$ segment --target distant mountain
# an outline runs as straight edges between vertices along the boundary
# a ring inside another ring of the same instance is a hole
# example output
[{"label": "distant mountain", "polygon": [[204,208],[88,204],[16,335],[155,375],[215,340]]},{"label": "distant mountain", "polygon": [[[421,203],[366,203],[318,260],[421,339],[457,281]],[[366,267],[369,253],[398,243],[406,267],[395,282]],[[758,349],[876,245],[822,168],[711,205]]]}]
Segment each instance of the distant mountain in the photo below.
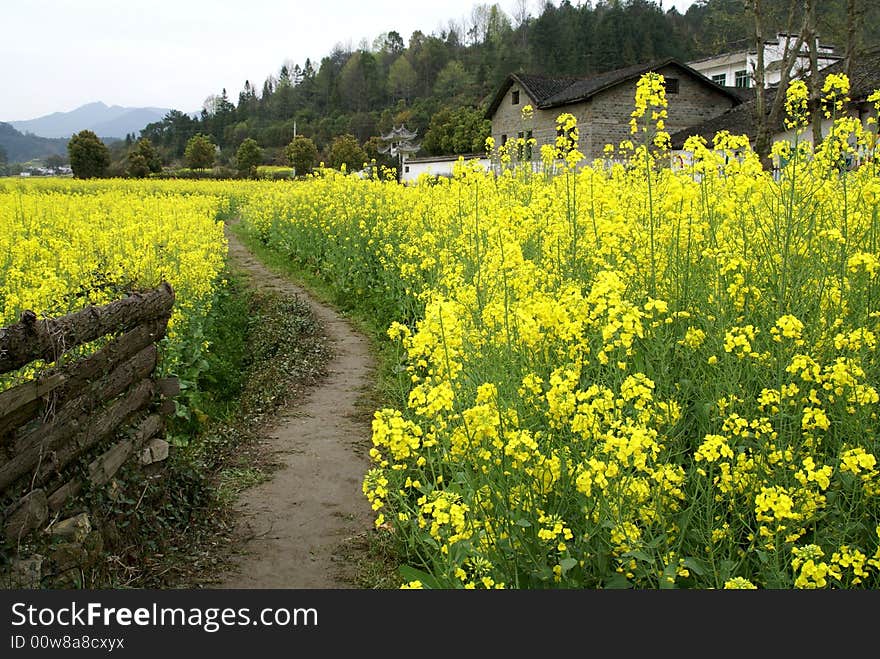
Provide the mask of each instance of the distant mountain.
[{"label": "distant mountain", "polygon": [[114,105],[108,106],[100,101],[84,105],[69,112],[57,112],[41,117],[29,120],[8,122],[18,131],[48,138],[70,138],[73,134],[86,129],[94,131],[99,137],[123,139],[128,132],[136,134],[148,124],[162,119],[169,110],[162,108],[149,107],[143,108],[131,108]]},{"label": "distant mountain", "polygon": [[67,156],[67,138],[46,138],[33,135],[24,135],[8,123],[0,122],[0,146],[6,154],[9,163],[26,162],[33,159],[42,159],[53,154]]}]

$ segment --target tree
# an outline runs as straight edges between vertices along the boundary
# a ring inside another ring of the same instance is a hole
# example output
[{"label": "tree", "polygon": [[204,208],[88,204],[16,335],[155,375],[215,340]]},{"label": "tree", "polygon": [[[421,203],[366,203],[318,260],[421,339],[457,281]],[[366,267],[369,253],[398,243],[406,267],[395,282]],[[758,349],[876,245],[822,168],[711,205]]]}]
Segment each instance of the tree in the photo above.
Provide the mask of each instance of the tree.
[{"label": "tree", "polygon": [[447,107],[440,110],[432,118],[428,130],[425,134],[422,146],[430,155],[460,154],[477,153],[484,150],[486,138],[491,134],[491,122],[485,119],[480,108],[464,107],[453,109]]},{"label": "tree", "polygon": [[68,151],[71,169],[76,178],[91,178],[104,176],[110,164],[110,154],[107,147],[92,130],[83,130],[73,136],[68,144]]},{"label": "tree", "polygon": [[[755,151],[766,165],[769,161],[773,133],[781,120],[786,94],[797,57],[801,52],[806,36],[815,32],[815,27],[809,22],[816,17],[809,9],[808,4],[815,0],[803,0],[805,9],[803,23],[793,43],[791,39],[786,39],[784,55],[780,63],[780,80],[775,91],[769,99],[765,83],[765,68],[764,53],[766,17],[762,0],[747,0],[754,19],[754,34],[756,53],[756,61],[754,75],[756,96],[755,103],[756,125]],[[792,0],[790,17],[794,15],[794,0]],[[790,28],[786,33],[791,34]]]},{"label": "tree", "polygon": [[239,174],[243,176],[255,177],[257,167],[262,160],[263,155],[262,150],[257,142],[252,138],[247,138],[242,142],[237,151],[236,156],[236,163]]},{"label": "tree", "polygon": [[136,142],[128,156],[128,165],[127,172],[129,176],[137,178],[143,178],[148,176],[151,172],[154,173],[161,171],[161,161],[156,150],[148,138],[142,138]]},{"label": "tree", "polygon": [[[47,168],[52,169],[58,169],[66,164],[67,160],[62,155],[58,154],[52,154],[46,157],[45,163]],[[0,164],[5,160],[4,154],[0,153]],[[0,152],[2,152],[1,148]]]},{"label": "tree", "polygon": [[367,155],[358,143],[355,137],[350,134],[344,134],[336,137],[332,142],[329,150],[328,159],[330,167],[341,169],[344,165],[347,171],[356,171],[361,169],[367,160]]},{"label": "tree", "polygon": [[388,87],[394,100],[400,99],[409,100],[412,96],[418,82],[418,78],[416,73],[406,56],[401,55],[394,62],[389,69],[387,81]]},{"label": "tree", "polygon": [[459,60],[451,60],[438,74],[433,90],[434,96],[446,103],[459,100],[473,95],[474,82],[471,75]]},{"label": "tree", "polygon": [[294,168],[295,174],[299,176],[309,174],[317,162],[318,156],[318,151],[316,146],[311,139],[302,135],[298,135],[289,143],[285,150],[285,155],[290,166]]},{"label": "tree", "polygon": [[215,151],[215,146],[210,137],[200,133],[198,133],[188,140],[185,150],[184,155],[188,166],[193,169],[202,169],[212,167],[214,163]]}]

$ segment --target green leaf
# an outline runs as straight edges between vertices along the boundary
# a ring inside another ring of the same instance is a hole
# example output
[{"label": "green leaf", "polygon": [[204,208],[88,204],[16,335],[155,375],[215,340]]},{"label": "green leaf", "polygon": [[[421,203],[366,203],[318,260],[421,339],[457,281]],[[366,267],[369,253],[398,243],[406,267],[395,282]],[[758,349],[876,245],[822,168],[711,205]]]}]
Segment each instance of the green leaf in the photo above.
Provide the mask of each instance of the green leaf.
[{"label": "green leaf", "polygon": [[573,568],[578,565],[578,561],[573,558],[565,558],[559,563],[562,570],[564,574]]},{"label": "green leaf", "polygon": [[633,587],[631,583],[623,574],[615,574],[606,580],[604,588],[607,589],[629,589]]},{"label": "green leaf", "polygon": [[633,551],[626,552],[623,556],[631,557],[644,562],[649,563],[655,562],[652,556],[641,550],[631,550]]},{"label": "green leaf", "polygon": [[416,581],[420,581],[423,587],[427,589],[440,589],[441,587],[435,577],[428,573],[408,565],[403,565],[399,567],[399,572],[402,578],[407,582]]},{"label": "green leaf", "polygon": [[522,518],[518,520],[517,520],[516,524],[524,528],[528,528],[532,526],[532,525],[527,519],[523,518]]},{"label": "green leaf", "polygon": [[677,566],[673,563],[666,566],[660,578],[660,583],[659,585],[660,589],[676,589],[677,587],[675,581],[677,574]]},{"label": "green leaf", "polygon": [[688,557],[683,560],[683,565],[692,572],[699,576],[702,576],[708,571],[706,566],[703,562],[696,558]]}]

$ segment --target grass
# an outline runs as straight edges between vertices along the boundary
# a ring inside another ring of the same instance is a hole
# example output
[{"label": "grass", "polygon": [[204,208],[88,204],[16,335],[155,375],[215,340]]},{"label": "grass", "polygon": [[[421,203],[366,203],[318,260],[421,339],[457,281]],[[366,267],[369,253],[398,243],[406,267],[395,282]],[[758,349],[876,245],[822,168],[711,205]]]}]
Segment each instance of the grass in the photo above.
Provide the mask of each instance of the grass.
[{"label": "grass", "polygon": [[235,503],[239,493],[268,479],[277,464],[260,440],[260,430],[280,407],[322,378],[330,353],[325,337],[306,303],[248,289],[242,277],[230,271],[228,288],[218,299],[206,336],[213,346],[198,402],[202,407],[190,423],[188,441],[175,448],[158,473],[146,476],[133,464],[126,465],[117,477],[119,488],[111,499],[103,488],[85,494],[91,511],[102,511],[100,519],[92,519],[103,530],[103,559],[84,572],[76,585],[89,588],[162,588],[199,587],[214,580],[227,568],[235,550]]},{"label": "grass", "polygon": [[[371,419],[374,411],[402,399],[404,389],[399,380],[402,371],[400,357],[386,335],[387,328],[378,323],[377,319],[350,305],[340,306],[330,287],[318,276],[284,255],[266,246],[247,232],[240,223],[230,224],[230,229],[255,256],[268,267],[308,290],[311,295],[322,303],[332,307],[351,321],[356,330],[368,338],[370,351],[376,364],[376,377],[375,386],[362,392],[355,405],[366,420]],[[358,587],[370,589],[397,588],[402,582],[398,570],[401,560],[401,554],[392,535],[384,530],[373,530],[345,541],[339,553],[343,559],[354,563],[355,579]]]},{"label": "grass", "polygon": [[369,418],[378,407],[396,404],[405,400],[404,388],[400,381],[401,371],[401,359],[394,346],[387,338],[387,327],[361,308],[334,295],[332,288],[319,275],[300,266],[296,261],[265,245],[247,231],[241,223],[231,224],[230,229],[253,254],[268,267],[308,290],[311,295],[322,303],[332,307],[351,321],[356,330],[368,338],[371,353],[377,366],[376,383],[374,389],[363,393],[358,405]]}]

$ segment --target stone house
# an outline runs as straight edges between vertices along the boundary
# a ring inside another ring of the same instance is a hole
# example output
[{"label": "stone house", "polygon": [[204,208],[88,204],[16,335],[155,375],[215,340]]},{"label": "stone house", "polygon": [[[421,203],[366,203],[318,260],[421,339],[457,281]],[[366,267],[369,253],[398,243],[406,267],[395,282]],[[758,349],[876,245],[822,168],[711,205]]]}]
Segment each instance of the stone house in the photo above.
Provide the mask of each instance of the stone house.
[{"label": "stone house", "polygon": [[[491,135],[497,147],[512,139],[533,137],[536,142],[531,159],[539,160],[541,145],[554,144],[557,136],[556,121],[559,114],[568,113],[576,116],[580,139],[579,145],[588,162],[602,156],[606,144],[618,145],[622,141],[631,138],[629,123],[634,106],[636,84],[643,74],[653,70],[665,77],[668,106],[667,132],[674,133],[716,117],[742,103],[743,97],[734,89],[721,86],[679,61],[671,58],[651,64],[637,65],[588,77],[550,77],[512,73],[500,87],[484,114],[492,123]],[[532,119],[524,121],[521,113],[524,105],[531,105],[534,111]]]}]

